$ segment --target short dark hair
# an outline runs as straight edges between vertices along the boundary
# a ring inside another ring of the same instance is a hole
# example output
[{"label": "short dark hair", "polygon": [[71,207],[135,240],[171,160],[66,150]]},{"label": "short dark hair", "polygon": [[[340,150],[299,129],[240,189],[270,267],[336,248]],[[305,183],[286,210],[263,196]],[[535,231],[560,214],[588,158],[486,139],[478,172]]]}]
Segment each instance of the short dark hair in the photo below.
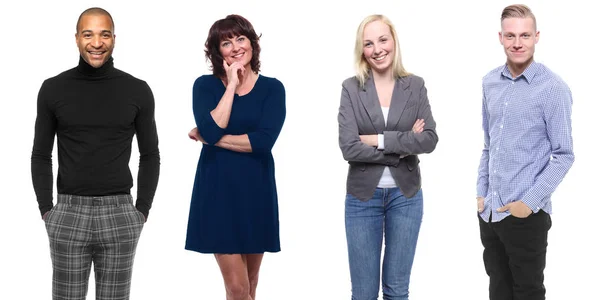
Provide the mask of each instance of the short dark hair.
[{"label": "short dark hair", "polygon": [[114,35],[114,22],[112,17],[109,12],[104,9],[97,7],[93,7],[87,9],[81,13],[77,21],[76,28],[76,32],[79,33],[79,28],[81,20],[85,15],[104,15],[109,17],[111,21],[112,29]]},{"label": "short dark hair", "polygon": [[223,19],[216,21],[209,30],[209,33],[205,43],[205,58],[211,62],[211,69],[216,77],[223,78],[226,76],[226,72],[223,66],[223,58],[220,52],[220,45],[223,40],[242,35],[246,36],[250,40],[252,48],[252,57],[250,63],[252,70],[257,74],[260,70],[260,61],[259,57],[261,48],[260,50],[259,40],[261,35],[257,35],[251,23],[246,19],[239,15],[232,14]]}]

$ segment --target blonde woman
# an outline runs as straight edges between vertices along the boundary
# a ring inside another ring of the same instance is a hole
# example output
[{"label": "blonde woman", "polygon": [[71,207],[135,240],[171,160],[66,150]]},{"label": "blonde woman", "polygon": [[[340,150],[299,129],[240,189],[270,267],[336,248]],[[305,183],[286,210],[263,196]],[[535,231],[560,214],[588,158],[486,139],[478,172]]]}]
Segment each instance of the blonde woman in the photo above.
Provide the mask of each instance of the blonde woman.
[{"label": "blonde woman", "polygon": [[[423,201],[418,155],[432,152],[436,146],[438,138],[423,79],[407,72],[403,67],[396,32],[389,19],[381,15],[371,15],[363,20],[357,31],[355,50],[356,75],[344,80],[338,117],[339,127],[339,144],[344,158],[349,164],[345,205],[345,221],[352,288],[352,300],[370,300],[379,298],[380,272],[384,299],[407,299],[410,275],[423,213]],[[385,248],[382,267],[381,263],[382,242],[385,236]]]}]

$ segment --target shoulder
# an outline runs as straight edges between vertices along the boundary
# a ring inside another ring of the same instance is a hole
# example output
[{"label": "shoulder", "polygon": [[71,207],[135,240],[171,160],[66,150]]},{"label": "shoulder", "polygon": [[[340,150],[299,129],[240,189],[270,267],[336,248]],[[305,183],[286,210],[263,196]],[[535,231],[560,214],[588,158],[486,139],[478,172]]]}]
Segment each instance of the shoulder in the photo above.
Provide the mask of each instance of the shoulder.
[{"label": "shoulder", "polygon": [[44,82],[44,85],[48,85],[59,84],[64,81],[74,77],[75,76],[77,72],[76,67],[62,72],[52,77],[47,78]]},{"label": "shoulder", "polygon": [[398,81],[404,84],[408,85],[409,88],[414,89],[419,89],[423,87],[424,85],[424,80],[422,77],[412,74],[410,74],[410,75],[399,78]]},{"label": "shoulder", "polygon": [[499,77],[506,66],[507,65],[502,65],[497,67],[485,74],[482,78],[482,80],[484,83],[490,81],[490,80],[499,78]]},{"label": "shoulder", "polygon": [[223,84],[222,83],[221,80],[215,76],[211,74],[204,74],[206,75],[202,75],[196,79],[194,83],[194,87],[210,88],[211,89]]},{"label": "shoulder", "polygon": [[550,68],[543,64],[539,63],[536,63],[539,65],[536,76],[539,75],[541,76],[543,80],[547,82],[548,84],[554,88],[567,89],[569,89],[567,83],[557,74],[553,72]]},{"label": "shoulder", "polygon": [[265,76],[261,74],[259,78],[259,80],[262,80],[265,85],[270,89],[284,90],[285,89],[283,84],[281,81],[274,77],[271,77]]},{"label": "shoulder", "polygon": [[353,76],[346,79],[342,82],[342,87],[347,90],[358,90],[360,87],[360,83],[357,77],[355,76]]},{"label": "shoulder", "polygon": [[48,93],[52,94],[56,93],[60,93],[64,90],[64,86],[72,79],[76,77],[76,72],[77,72],[76,68],[73,68],[62,72],[54,76],[48,78],[44,80],[41,86],[39,91],[40,95],[47,95]]},{"label": "shoulder", "polygon": [[265,76],[261,74],[257,80],[254,89],[257,89],[259,91],[257,95],[269,95],[274,96],[272,95],[282,96],[282,98],[285,98],[285,88],[282,82],[276,78],[272,77]]},{"label": "shoulder", "polygon": [[570,89],[566,82],[557,74],[553,72],[550,68],[540,63],[535,77],[540,76],[540,78],[543,82],[541,83],[545,88],[548,97],[550,101],[554,100],[559,102],[564,101],[572,102]]},{"label": "shoulder", "polygon": [[502,86],[503,81],[503,77],[502,72],[507,68],[506,64],[499,66],[490,71],[482,77],[482,88],[484,95],[488,93],[490,90],[494,90],[497,88]]},{"label": "shoulder", "polygon": [[484,75],[483,77],[484,81],[485,79],[495,77],[501,74],[504,69],[506,68],[506,64],[503,64],[493,69]]},{"label": "shoulder", "polygon": [[150,88],[146,81],[136,77],[126,72],[116,68],[114,70],[114,78],[118,78],[126,81],[127,83],[132,85],[132,87],[137,88],[148,89]]}]

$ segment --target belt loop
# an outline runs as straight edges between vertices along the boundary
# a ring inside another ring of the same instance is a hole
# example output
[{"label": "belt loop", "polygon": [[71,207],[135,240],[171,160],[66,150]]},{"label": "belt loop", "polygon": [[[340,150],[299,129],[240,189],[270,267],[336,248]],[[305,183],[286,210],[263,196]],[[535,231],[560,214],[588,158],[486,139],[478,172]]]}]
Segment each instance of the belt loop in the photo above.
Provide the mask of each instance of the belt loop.
[{"label": "belt loop", "polygon": [[120,203],[119,199],[120,200],[118,196],[114,197],[116,198],[116,206],[118,209],[119,206],[119,201]]},{"label": "belt loop", "polygon": [[71,202],[72,198],[72,195],[68,195],[68,203],[69,209],[72,205],[72,200]]}]

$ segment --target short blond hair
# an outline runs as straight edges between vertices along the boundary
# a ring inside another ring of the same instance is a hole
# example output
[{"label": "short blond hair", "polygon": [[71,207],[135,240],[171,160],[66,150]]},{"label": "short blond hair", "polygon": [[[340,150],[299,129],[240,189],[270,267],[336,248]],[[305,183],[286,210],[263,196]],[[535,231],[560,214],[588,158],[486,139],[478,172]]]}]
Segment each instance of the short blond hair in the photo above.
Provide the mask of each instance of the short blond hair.
[{"label": "short blond hair", "polygon": [[364,31],[366,26],[370,23],[376,21],[380,21],[389,26],[395,46],[395,53],[392,64],[393,74],[395,78],[398,78],[410,75],[404,68],[402,63],[400,49],[396,31],[393,25],[389,19],[383,15],[375,14],[367,17],[361,22],[357,30],[355,48],[355,61],[356,77],[363,88],[366,81],[369,76],[370,66],[364,57]]},{"label": "short blond hair", "polygon": [[537,28],[537,25],[535,16],[529,7],[523,4],[513,4],[515,5],[511,5],[504,8],[501,15],[501,23],[504,19],[511,18],[524,18],[531,17],[534,23],[534,28],[538,29]]}]

